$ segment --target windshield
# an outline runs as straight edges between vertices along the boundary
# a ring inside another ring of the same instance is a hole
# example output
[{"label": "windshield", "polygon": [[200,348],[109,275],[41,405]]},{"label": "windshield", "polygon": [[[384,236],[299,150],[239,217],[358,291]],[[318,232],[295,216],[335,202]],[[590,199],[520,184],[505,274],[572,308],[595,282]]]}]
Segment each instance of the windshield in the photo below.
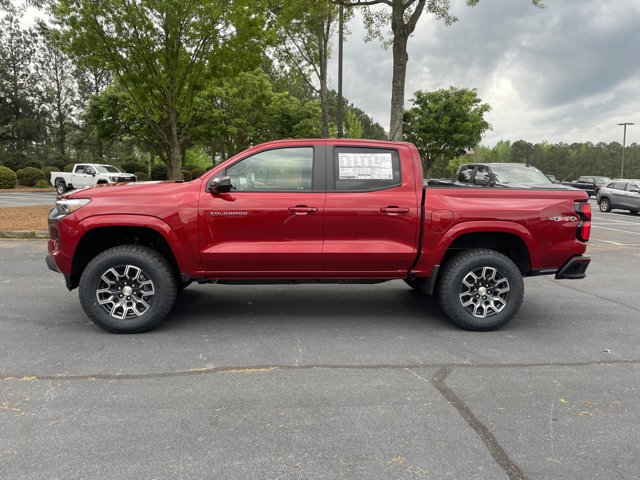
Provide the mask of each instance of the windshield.
[{"label": "windshield", "polygon": [[497,183],[506,184],[519,184],[523,185],[534,184],[551,184],[553,183],[549,178],[536,168],[523,165],[492,165],[492,170],[495,174]]},{"label": "windshield", "polygon": [[111,165],[96,165],[96,168],[98,172],[103,173],[118,173],[122,172],[116,167]]}]

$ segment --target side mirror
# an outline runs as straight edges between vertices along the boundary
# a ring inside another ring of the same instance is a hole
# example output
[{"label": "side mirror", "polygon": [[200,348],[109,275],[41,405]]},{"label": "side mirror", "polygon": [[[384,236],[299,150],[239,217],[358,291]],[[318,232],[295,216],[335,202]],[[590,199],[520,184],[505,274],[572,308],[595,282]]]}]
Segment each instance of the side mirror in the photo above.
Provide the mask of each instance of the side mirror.
[{"label": "side mirror", "polygon": [[224,193],[228,193],[232,188],[231,179],[227,176],[223,177],[217,177],[210,180],[208,182],[206,189],[207,192],[217,194]]}]

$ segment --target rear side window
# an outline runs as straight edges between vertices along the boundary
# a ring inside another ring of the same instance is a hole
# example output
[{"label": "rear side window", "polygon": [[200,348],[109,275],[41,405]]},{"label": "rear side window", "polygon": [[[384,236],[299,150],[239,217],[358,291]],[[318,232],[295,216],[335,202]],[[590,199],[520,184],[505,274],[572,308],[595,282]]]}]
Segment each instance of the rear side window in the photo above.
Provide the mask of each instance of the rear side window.
[{"label": "rear side window", "polygon": [[401,185],[401,172],[398,151],[389,149],[342,147],[335,147],[334,152],[333,167],[333,189],[337,191],[370,191],[391,188]]}]

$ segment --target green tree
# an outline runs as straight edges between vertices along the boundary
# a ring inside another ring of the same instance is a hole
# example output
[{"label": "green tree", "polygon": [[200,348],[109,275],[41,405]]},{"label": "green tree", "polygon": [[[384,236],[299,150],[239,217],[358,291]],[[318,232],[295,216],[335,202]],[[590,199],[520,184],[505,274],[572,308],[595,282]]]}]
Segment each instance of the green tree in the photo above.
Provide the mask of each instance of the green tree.
[{"label": "green tree", "polygon": [[329,0],[314,0],[282,1],[276,0],[276,5],[273,9],[280,21],[281,48],[277,49],[276,56],[290,68],[296,71],[307,84],[309,88],[319,96],[321,108],[320,130],[323,137],[329,137],[330,111],[330,104],[328,84],[328,61],[331,55],[331,45],[330,41],[335,32],[338,21],[338,7]]},{"label": "green tree", "polygon": [[10,13],[0,20],[0,87],[0,141],[4,147],[5,152],[4,163],[14,169],[25,167],[26,157],[32,148],[34,141],[38,140],[41,133],[41,126],[37,104],[38,94],[38,87],[37,78],[32,67],[32,58],[36,50],[37,37],[33,30],[23,30],[20,26],[20,19]]},{"label": "green tree", "polygon": [[430,92],[417,91],[412,101],[414,106],[405,112],[405,135],[407,140],[415,144],[421,155],[424,171],[428,173],[433,163],[440,159],[447,161],[464,154],[465,150],[478,145],[484,132],[492,127],[484,119],[484,114],[490,111],[490,106],[479,99],[476,90],[451,88]]},{"label": "green tree", "polygon": [[512,143],[511,150],[511,161],[518,163],[530,163],[533,155],[534,149],[534,145],[526,141],[521,139]]},{"label": "green tree", "polygon": [[224,74],[236,68],[246,67],[247,63],[259,61],[262,53],[266,16],[261,14],[260,2],[245,0],[187,0],[53,0],[52,13],[68,35],[72,50],[81,52],[88,61],[111,72],[130,97],[132,106],[148,125],[155,142],[162,146],[171,179],[181,179],[182,155],[189,140],[190,129],[193,118],[193,102],[212,70]]},{"label": "green tree", "polygon": [[[384,41],[392,44],[393,60],[393,70],[389,137],[393,140],[401,140],[403,136],[403,122],[406,70],[408,61],[407,46],[409,37],[413,34],[419,19],[423,13],[429,13],[435,15],[436,19],[441,20],[448,26],[458,19],[449,13],[450,7],[450,0],[331,0],[335,3],[353,7],[361,6],[367,8],[374,5],[385,5],[390,7],[390,11],[377,11],[366,10],[365,15],[365,23],[369,32],[369,38],[378,38],[384,40],[384,33],[390,24],[392,35],[391,42]],[[467,6],[476,6],[480,0],[466,0]],[[533,5],[543,8],[542,0],[532,0]]]},{"label": "green tree", "polygon": [[271,140],[285,138],[320,137],[317,120],[319,113],[318,101],[304,101],[292,96],[287,92],[274,92],[271,78],[263,70],[258,69],[252,72],[243,72],[234,77],[211,83],[208,88],[199,94],[195,103],[195,120],[196,130],[195,139],[208,147],[213,162],[222,161],[252,145]]},{"label": "green tree", "polygon": [[41,102],[44,111],[51,120],[53,124],[55,143],[60,158],[65,159],[67,151],[67,137],[78,106],[77,87],[74,75],[74,66],[70,58],[62,49],[60,33],[42,22],[38,24],[39,40],[39,47],[35,57],[37,70],[40,84]]}]

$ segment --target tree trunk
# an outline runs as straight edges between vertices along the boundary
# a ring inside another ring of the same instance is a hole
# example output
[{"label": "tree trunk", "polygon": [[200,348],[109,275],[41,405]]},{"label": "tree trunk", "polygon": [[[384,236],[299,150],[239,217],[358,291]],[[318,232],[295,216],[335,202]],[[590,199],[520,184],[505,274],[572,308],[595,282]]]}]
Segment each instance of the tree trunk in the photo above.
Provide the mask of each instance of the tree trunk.
[{"label": "tree trunk", "polygon": [[403,140],[403,119],[404,109],[405,87],[406,71],[408,59],[407,49],[407,45],[409,34],[403,27],[398,32],[394,31],[393,50],[393,72],[389,136],[390,140],[400,141]]},{"label": "tree trunk", "polygon": [[181,143],[178,136],[177,113],[172,101],[172,97],[170,97],[168,113],[169,127],[170,132],[168,150],[168,176],[170,180],[182,180],[181,165]]}]

